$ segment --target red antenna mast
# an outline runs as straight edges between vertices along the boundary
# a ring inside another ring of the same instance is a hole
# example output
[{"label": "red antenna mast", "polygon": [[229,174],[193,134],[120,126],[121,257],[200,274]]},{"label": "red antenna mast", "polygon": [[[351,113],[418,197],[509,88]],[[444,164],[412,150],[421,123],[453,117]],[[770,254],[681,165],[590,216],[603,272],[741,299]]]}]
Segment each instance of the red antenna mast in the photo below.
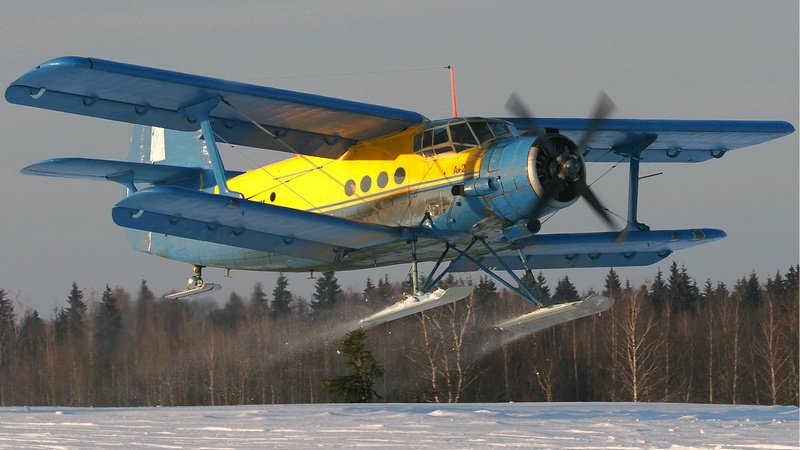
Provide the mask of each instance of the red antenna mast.
[{"label": "red antenna mast", "polygon": [[455,84],[454,69],[452,65],[449,65],[444,68],[449,69],[450,75],[451,89],[452,99],[453,117],[458,117],[456,89]]}]

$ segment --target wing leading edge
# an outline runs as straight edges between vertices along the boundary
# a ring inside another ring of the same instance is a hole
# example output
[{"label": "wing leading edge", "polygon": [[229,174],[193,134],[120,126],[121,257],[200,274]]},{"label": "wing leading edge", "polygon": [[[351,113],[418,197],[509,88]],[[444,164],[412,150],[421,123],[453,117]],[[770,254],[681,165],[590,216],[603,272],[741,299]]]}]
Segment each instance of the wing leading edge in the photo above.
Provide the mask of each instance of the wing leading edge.
[{"label": "wing leading edge", "polygon": [[[113,120],[187,131],[199,130],[197,119],[187,112],[187,108],[215,99],[223,99],[209,114],[218,139],[234,144],[334,158],[338,157],[356,142],[381,136],[429,120],[416,112],[345,100],[260,86],[92,58],[62,57],[45,62],[12,83],[5,92],[5,99],[12,103]],[[261,126],[278,139],[263,131]]]},{"label": "wing leading edge", "polygon": [[[701,120],[655,120],[633,119],[608,119],[603,122],[601,129],[594,134],[583,158],[589,162],[618,162],[623,158],[635,157],[642,162],[680,163],[699,162],[721,157],[731,150],[755,145],[793,133],[795,129],[790,123],[781,121]],[[529,131],[538,126],[555,130],[577,142],[592,124],[591,119],[545,119],[505,118],[521,131]]]}]

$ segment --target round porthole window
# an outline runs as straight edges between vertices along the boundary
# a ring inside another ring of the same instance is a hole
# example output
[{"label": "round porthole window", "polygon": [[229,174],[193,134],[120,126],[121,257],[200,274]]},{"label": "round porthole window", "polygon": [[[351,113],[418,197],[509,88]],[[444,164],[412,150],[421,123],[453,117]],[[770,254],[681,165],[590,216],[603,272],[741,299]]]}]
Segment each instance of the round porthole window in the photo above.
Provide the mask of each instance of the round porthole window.
[{"label": "round porthole window", "polygon": [[388,182],[388,175],[386,172],[382,172],[378,175],[377,180],[377,184],[379,188],[383,188],[387,186]]},{"label": "round porthole window", "polygon": [[394,180],[396,184],[401,184],[404,182],[406,175],[404,168],[400,167],[398,168],[397,168],[394,174]]},{"label": "round porthole window", "polygon": [[276,198],[276,196],[275,192],[272,192],[270,195],[270,202],[274,202]]},{"label": "round porthole window", "polygon": [[352,180],[348,180],[345,184],[345,194],[348,196],[352,196],[355,192],[356,186],[355,181],[351,179]]},{"label": "round porthole window", "polygon": [[364,176],[361,181],[360,186],[361,190],[365,193],[368,192],[371,187],[372,182],[371,177],[367,176]]}]

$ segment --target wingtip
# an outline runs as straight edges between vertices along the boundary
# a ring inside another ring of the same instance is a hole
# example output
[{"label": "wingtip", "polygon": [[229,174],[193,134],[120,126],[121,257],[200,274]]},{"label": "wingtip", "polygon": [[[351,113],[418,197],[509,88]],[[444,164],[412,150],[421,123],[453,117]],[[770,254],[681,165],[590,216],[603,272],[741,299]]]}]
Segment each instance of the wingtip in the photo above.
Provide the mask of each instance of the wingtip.
[{"label": "wingtip", "polygon": [[58,67],[71,67],[87,69],[91,69],[93,66],[92,58],[76,56],[61,56],[46,61],[36,66],[33,70],[39,70]]}]

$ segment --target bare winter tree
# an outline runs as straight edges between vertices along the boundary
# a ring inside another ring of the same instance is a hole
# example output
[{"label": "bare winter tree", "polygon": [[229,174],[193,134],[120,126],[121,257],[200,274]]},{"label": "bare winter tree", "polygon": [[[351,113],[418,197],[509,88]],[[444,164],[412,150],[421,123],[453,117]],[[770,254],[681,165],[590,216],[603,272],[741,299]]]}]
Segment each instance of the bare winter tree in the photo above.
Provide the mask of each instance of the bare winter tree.
[{"label": "bare winter tree", "polygon": [[614,308],[614,319],[616,323],[616,330],[619,334],[616,340],[617,346],[610,351],[617,353],[616,361],[619,365],[617,372],[617,379],[624,398],[637,402],[650,399],[657,372],[657,366],[658,342],[655,338],[657,328],[654,316],[646,306],[643,291],[637,291],[624,296],[621,302],[617,302]]},{"label": "bare winter tree", "polygon": [[427,370],[433,400],[438,403],[443,402],[450,403],[459,402],[464,391],[476,378],[474,373],[475,361],[468,353],[467,341],[475,321],[475,299],[471,296],[465,300],[422,313],[418,316],[423,347],[420,351]]}]

